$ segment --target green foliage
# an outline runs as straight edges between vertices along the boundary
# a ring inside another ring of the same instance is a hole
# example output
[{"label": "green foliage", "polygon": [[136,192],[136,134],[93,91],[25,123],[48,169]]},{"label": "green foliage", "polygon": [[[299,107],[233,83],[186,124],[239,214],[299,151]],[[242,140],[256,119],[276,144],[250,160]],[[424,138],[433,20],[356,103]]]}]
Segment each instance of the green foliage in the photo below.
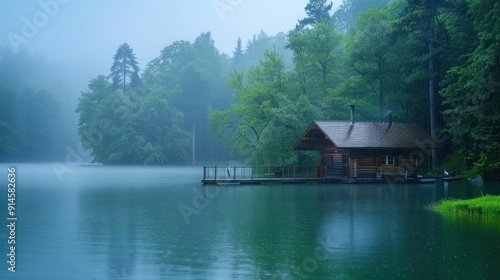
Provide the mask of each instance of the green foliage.
[{"label": "green foliage", "polygon": [[76,112],[80,114],[79,128],[78,132],[84,147],[90,150],[95,162],[107,164],[169,164],[184,163],[187,158],[187,149],[189,142],[189,134],[181,129],[183,115],[174,107],[170,105],[172,94],[162,87],[151,92],[144,98],[136,92],[129,90],[125,92],[116,91],[104,76],[99,76],[90,82],[89,91],[83,92]]},{"label": "green foliage", "polygon": [[[387,1],[344,0],[340,8],[333,15],[333,25],[323,20],[329,17],[329,4],[325,1],[310,1],[306,9],[308,17],[288,33],[287,48],[293,52],[293,67],[286,67],[277,59],[276,52],[265,52],[265,57],[258,66],[245,71],[240,68],[232,73],[229,83],[235,92],[235,103],[229,109],[216,111],[210,117],[214,132],[245,159],[254,164],[290,164],[302,161],[302,155],[291,150],[293,144],[311,120],[321,118],[348,119],[348,104],[357,104],[357,119],[385,120],[387,110],[392,110],[395,120],[414,122],[434,129],[430,132],[436,137],[439,127],[446,127],[462,163],[468,160],[475,165],[473,171],[491,177],[498,175],[499,142],[499,78],[499,4],[489,0]],[[237,60],[241,59],[242,51],[240,45],[235,52]],[[441,144],[446,145],[447,138],[441,136]],[[433,94],[440,90],[441,96]]]},{"label": "green foliage", "polygon": [[357,91],[361,90],[365,94],[373,94],[378,98],[373,101],[379,103],[380,108],[384,108],[385,104],[386,95],[390,93],[397,94],[396,87],[393,83],[395,74],[393,67],[397,67],[396,59],[391,44],[391,28],[390,23],[392,18],[389,9],[370,8],[366,12],[362,13],[356,22],[356,26],[349,31],[346,38],[345,55],[345,65],[353,69],[353,76],[359,75],[359,79],[352,90]]},{"label": "green foliage", "polygon": [[234,153],[238,153],[251,163],[257,165],[287,165],[297,161],[296,152],[291,149],[296,140],[310,123],[319,116],[319,110],[304,96],[297,97],[289,87],[291,83],[286,73],[282,59],[275,50],[271,52],[265,52],[266,59],[260,62],[258,66],[252,68],[245,74],[238,71],[233,72],[230,83],[235,91],[235,103],[228,109],[214,112],[211,116],[211,122],[214,132],[232,148]]},{"label": "green foliage", "polygon": [[177,93],[170,104],[183,113],[182,130],[191,132],[193,138],[191,144],[191,161],[194,165],[196,160],[209,161],[227,153],[212,133],[209,126],[209,116],[214,110],[229,106],[230,92],[225,83],[228,77],[228,67],[229,61],[224,54],[220,54],[214,44],[210,32],[201,34],[192,44],[186,41],[177,41],[164,48],[159,56],[149,63],[143,76],[146,87],[152,90],[159,88],[175,89]]},{"label": "green foliage", "polygon": [[440,92],[444,99],[443,104],[448,108],[443,112],[447,118],[447,130],[457,148],[466,150],[469,156],[475,164],[473,170],[488,178],[497,178],[500,171],[499,157],[500,153],[500,145],[498,141],[500,137],[500,86],[500,19],[498,15],[500,11],[500,5],[494,1],[479,0],[477,1],[469,1],[470,8],[469,12],[476,36],[475,40],[473,40],[474,46],[470,51],[463,53],[461,59],[462,63],[449,70],[445,81],[446,87]]},{"label": "green foliage", "polygon": [[[430,172],[428,175],[441,176],[443,175],[443,171],[446,170],[449,172],[453,172],[461,176],[467,176],[466,172],[468,168],[467,165],[467,156],[464,150],[458,150],[446,156],[443,160],[441,165],[436,169]],[[471,177],[475,176],[478,174],[472,175],[471,173]]]},{"label": "green foliage", "polygon": [[310,25],[314,25],[320,22],[327,22],[331,20],[330,11],[332,9],[333,3],[331,2],[327,4],[327,0],[309,0],[309,2],[306,6],[305,9],[307,17],[299,21],[296,26],[296,30],[302,29]]},{"label": "green foliage", "polygon": [[42,90],[36,92],[27,90],[19,94],[1,85],[0,86],[0,98],[2,101],[0,104],[0,157],[3,160],[32,161],[40,161],[50,159],[55,159],[61,156],[62,152],[60,148],[63,144],[64,137],[60,129],[56,124],[60,124],[59,105],[55,97],[49,92]]},{"label": "green foliage", "polygon": [[0,121],[0,157],[3,158],[9,158],[10,155],[16,151],[15,144],[14,146],[15,141],[15,137],[13,135],[12,129],[10,125],[10,124],[5,121]]},{"label": "green foliage", "polygon": [[305,29],[297,31],[292,31],[289,35],[289,41],[287,47],[291,49],[294,53],[294,68],[293,77],[298,94],[304,94],[318,106],[323,107],[324,110],[331,109],[328,103],[324,104],[323,100],[328,97],[329,93],[338,81],[337,77],[339,62],[341,37],[328,25],[324,23],[320,23],[311,29]]},{"label": "green foliage", "polygon": [[426,208],[447,215],[472,216],[477,216],[485,218],[496,218],[500,217],[500,196],[487,195],[478,198],[463,200],[445,200],[435,205],[431,205]]},{"label": "green foliage", "polygon": [[233,53],[231,69],[242,70],[248,71],[253,66],[257,66],[261,60],[265,60],[264,53],[267,51],[272,51],[274,50],[283,57],[283,62],[287,67],[292,64],[292,54],[290,50],[285,48],[287,41],[285,33],[281,32],[273,36],[268,35],[262,30],[258,35],[254,35],[252,39],[247,41],[245,48],[241,47],[240,51],[238,51],[238,43],[237,41],[235,53]]},{"label": "green foliage", "polygon": [[375,7],[382,8],[392,0],[343,0],[341,5],[339,7],[333,14],[332,18],[334,26],[337,32],[345,33],[352,27],[355,25],[355,22],[358,17],[359,13],[366,11],[368,8]]},{"label": "green foliage", "polygon": [[42,55],[31,55],[23,50],[15,54],[7,49],[0,49],[0,161],[4,162],[49,161],[65,159],[66,153],[66,146],[75,146],[77,142],[76,131],[76,114],[74,114],[74,107],[77,97],[73,92],[79,90],[78,82],[82,73],[75,74],[72,70],[53,62],[49,63]]}]

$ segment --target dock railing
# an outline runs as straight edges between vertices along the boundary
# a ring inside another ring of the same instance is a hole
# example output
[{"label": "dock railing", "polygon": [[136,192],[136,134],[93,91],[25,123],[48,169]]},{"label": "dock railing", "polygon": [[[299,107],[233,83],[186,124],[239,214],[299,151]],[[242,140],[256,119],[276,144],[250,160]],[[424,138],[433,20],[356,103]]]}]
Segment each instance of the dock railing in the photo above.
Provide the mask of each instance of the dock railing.
[{"label": "dock railing", "polygon": [[308,180],[318,180],[324,177],[326,167],[322,166],[204,166],[203,171],[203,183],[246,183],[272,181],[279,181],[288,182]]}]

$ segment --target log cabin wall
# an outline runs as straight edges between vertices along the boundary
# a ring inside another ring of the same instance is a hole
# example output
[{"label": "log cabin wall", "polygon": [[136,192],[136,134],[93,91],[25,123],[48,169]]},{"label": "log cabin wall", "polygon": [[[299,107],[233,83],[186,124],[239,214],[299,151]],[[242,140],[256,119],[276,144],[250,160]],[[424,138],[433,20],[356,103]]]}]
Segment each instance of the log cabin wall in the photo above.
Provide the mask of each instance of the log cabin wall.
[{"label": "log cabin wall", "polygon": [[[350,151],[349,168],[349,177],[356,179],[381,179],[380,176],[388,175],[395,176],[404,176],[413,177],[416,173],[416,168],[417,170],[415,159],[411,156],[411,152],[407,150],[393,149],[354,149]],[[381,160],[384,156],[386,160]],[[387,156],[392,159],[387,160]]]},{"label": "log cabin wall", "polygon": [[324,167],[324,177],[328,178],[381,180],[385,177],[396,176],[407,178],[416,177],[425,160],[422,149],[418,143],[429,143],[439,148],[439,144],[433,142],[431,137],[419,125],[412,123],[388,123],[372,122],[314,121],[298,140],[294,146],[295,150],[318,150],[321,155],[320,165]]}]

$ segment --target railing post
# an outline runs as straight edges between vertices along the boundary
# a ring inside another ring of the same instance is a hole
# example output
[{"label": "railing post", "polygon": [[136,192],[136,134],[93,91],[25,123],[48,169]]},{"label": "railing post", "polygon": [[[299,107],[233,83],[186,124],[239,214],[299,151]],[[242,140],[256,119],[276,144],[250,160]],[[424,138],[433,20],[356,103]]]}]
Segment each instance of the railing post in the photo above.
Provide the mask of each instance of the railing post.
[{"label": "railing post", "polygon": [[236,166],[234,166],[234,170],[233,172],[234,174],[233,173],[234,181],[236,181]]}]

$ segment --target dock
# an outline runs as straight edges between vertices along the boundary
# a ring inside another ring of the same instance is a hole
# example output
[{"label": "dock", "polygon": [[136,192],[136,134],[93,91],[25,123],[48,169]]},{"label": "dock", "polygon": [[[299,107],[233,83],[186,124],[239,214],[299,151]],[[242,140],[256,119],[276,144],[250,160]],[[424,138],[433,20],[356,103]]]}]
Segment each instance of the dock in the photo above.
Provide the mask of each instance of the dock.
[{"label": "dock", "polygon": [[435,183],[437,179],[423,177],[417,178],[399,174],[391,174],[380,176],[351,178],[339,175],[330,171],[327,166],[204,166],[202,183],[207,185],[242,184],[266,184],[321,183],[418,183],[422,184]]},{"label": "dock", "polygon": [[327,178],[318,174],[325,174],[326,167],[322,166],[236,166],[204,166],[202,184],[250,184],[273,183],[304,183],[313,182],[340,181],[340,178]]}]

